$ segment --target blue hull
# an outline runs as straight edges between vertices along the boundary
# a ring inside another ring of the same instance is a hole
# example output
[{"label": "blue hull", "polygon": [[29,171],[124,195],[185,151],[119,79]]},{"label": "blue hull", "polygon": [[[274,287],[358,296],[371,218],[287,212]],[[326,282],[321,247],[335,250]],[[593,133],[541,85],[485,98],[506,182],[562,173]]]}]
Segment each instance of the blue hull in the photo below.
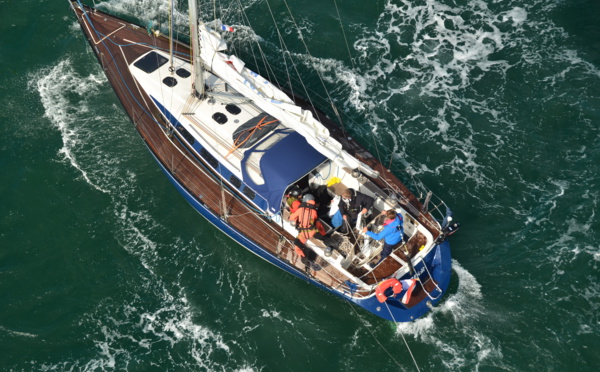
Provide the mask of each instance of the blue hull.
[{"label": "blue hull", "polygon": [[[189,152],[190,160],[201,166],[205,162],[215,169],[205,168],[207,177],[231,181],[233,174],[225,167],[219,166],[218,161],[213,158],[215,165],[209,158],[202,155],[202,148],[199,143],[189,142],[183,127],[170,112],[155,99],[153,105],[148,104],[152,99],[151,95],[146,99],[137,85],[132,85],[136,80],[128,70],[129,62],[146,54],[148,45],[165,50],[169,46],[163,39],[152,36],[142,27],[125,27],[126,21],[95,10],[87,9],[71,0],[73,9],[87,39],[120,101],[155,159],[168,178],[190,204],[213,225],[244,247],[265,260],[293,275],[359,306],[383,318],[399,322],[406,322],[416,319],[429,311],[431,306],[438,302],[449,285],[451,270],[450,248],[447,241],[435,247],[423,260],[415,265],[416,275],[423,280],[433,277],[438,284],[435,290],[421,302],[407,309],[397,298],[388,299],[385,304],[379,303],[373,293],[369,298],[353,297],[351,293],[339,292],[309,276],[303,271],[278,258],[267,249],[258,245],[205,206],[201,195],[192,195],[174,176],[162,162],[160,154],[167,160],[171,154],[154,153],[151,144],[160,150],[166,140],[163,133],[156,134],[157,128],[166,131],[163,119],[174,124],[170,129],[179,131],[188,143],[181,143]],[[230,188],[232,192],[244,195],[254,204],[253,208],[265,210],[269,203],[266,199],[247,186],[241,189],[242,181],[234,177],[241,184]],[[96,26],[110,30],[111,38],[99,32]],[[97,14],[103,14],[103,17],[89,17],[87,11]],[[274,155],[268,160],[273,164],[280,165]],[[413,294],[413,302],[419,297],[418,290]],[[306,101],[305,108],[310,112],[312,106]],[[156,107],[160,110],[161,116],[154,112]],[[335,129],[335,123],[331,122],[330,127]],[[115,34],[119,29],[121,33],[119,37]],[[253,196],[246,194],[248,188]],[[177,151],[170,148],[164,151]],[[270,204],[278,205],[278,201]],[[119,40],[122,44],[112,39]]]},{"label": "blue hull", "polygon": [[[256,255],[283,270],[345,300],[353,303],[382,318],[396,322],[410,322],[424,315],[441,300],[449,285],[451,273],[451,258],[449,241],[446,240],[434,248],[425,258],[426,268],[421,261],[414,267],[418,277],[427,278],[429,272],[437,282],[439,287],[430,294],[431,298],[427,298],[410,308],[406,308],[400,301],[400,297],[390,299],[383,304],[378,301],[374,295],[367,298],[354,298],[349,295],[333,290],[310,277],[301,271],[274,256],[250,240],[228,224],[221,218],[210,210],[201,202],[201,198],[193,195],[179,183],[149,149],[151,153],[163,171],[174,186],[193,207],[212,224],[235,241]],[[408,279],[412,277],[408,276],[399,279]],[[435,257],[437,251],[438,257]]]}]

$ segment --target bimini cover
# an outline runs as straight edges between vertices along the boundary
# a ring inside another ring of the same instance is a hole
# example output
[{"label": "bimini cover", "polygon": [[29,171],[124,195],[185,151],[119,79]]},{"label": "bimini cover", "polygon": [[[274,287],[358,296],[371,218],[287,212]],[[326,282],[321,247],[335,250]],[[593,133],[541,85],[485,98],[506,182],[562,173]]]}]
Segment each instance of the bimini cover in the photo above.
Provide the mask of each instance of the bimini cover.
[{"label": "bimini cover", "polygon": [[246,161],[251,154],[257,151],[255,148],[261,144],[259,143],[251,149],[245,152],[242,162],[242,172],[245,183],[268,202],[268,210],[273,213],[278,213],[280,209],[282,198],[288,186],[310,172],[314,168],[326,160],[326,157],[314,149],[306,140],[302,135],[290,129],[281,129],[273,132],[269,137],[280,133],[290,133],[265,151],[260,161],[260,170],[264,180],[264,184],[260,185],[255,184],[247,172]]}]

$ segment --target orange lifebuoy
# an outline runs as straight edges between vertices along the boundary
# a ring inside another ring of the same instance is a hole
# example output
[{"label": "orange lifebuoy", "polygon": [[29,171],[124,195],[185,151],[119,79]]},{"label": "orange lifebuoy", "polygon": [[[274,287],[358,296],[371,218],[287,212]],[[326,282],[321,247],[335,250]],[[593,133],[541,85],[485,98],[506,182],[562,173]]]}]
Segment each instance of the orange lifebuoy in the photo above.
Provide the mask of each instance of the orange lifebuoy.
[{"label": "orange lifebuoy", "polygon": [[379,283],[376,290],[376,298],[380,303],[384,303],[388,298],[385,293],[388,288],[392,288],[394,295],[398,294],[402,291],[403,287],[401,282],[395,278],[391,278],[386,280]]}]

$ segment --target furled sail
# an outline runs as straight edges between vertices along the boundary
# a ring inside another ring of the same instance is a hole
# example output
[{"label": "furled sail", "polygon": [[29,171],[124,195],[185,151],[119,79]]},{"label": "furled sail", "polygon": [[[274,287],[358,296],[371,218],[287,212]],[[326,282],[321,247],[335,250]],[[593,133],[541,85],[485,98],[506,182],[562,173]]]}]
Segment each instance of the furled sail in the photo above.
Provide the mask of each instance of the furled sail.
[{"label": "furled sail", "polygon": [[342,145],[330,136],[330,131],[314,118],[310,111],[301,109],[284,93],[261,76],[241,65],[234,59],[222,52],[226,50],[227,46],[218,33],[210,29],[203,24],[199,24],[199,36],[202,59],[209,64],[209,68],[222,78],[237,91],[251,100],[264,111],[281,120],[286,125],[299,133],[316,149],[325,156],[339,165],[353,169],[359,169],[370,177],[378,177],[378,172],[358,160],[342,149]]}]

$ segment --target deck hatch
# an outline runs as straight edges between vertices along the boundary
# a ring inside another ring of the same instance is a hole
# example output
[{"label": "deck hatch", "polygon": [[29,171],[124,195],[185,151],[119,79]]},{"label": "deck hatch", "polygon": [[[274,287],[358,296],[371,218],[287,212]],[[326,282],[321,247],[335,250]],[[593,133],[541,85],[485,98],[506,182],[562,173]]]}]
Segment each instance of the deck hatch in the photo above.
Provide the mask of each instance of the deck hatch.
[{"label": "deck hatch", "polygon": [[279,120],[266,113],[263,113],[249,120],[237,128],[233,134],[233,138],[232,139],[237,146],[238,147],[243,149],[252,147],[256,143],[274,130],[279,124]]},{"label": "deck hatch", "polygon": [[134,63],[134,66],[143,71],[149,74],[155,71],[169,61],[167,58],[155,52],[150,52],[140,59]]},{"label": "deck hatch", "polygon": [[241,114],[241,109],[237,106],[233,104],[227,104],[226,107],[225,107],[228,112],[233,115],[238,115],[240,112]]}]

